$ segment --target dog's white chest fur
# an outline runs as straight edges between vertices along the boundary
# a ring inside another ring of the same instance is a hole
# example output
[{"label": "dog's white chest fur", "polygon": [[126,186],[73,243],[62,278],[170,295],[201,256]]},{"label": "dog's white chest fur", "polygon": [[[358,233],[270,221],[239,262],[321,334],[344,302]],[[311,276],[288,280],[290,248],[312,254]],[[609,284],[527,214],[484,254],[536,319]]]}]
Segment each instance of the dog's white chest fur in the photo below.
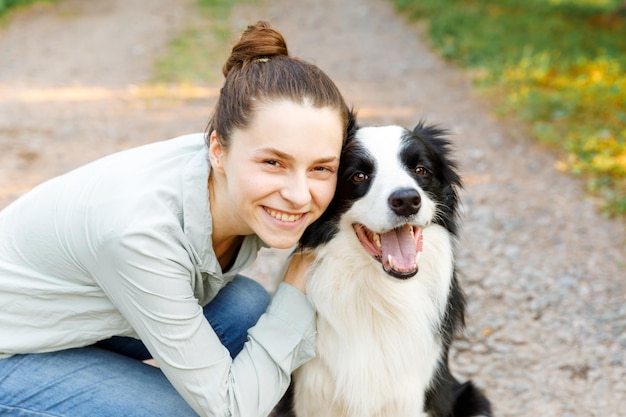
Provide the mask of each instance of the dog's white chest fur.
[{"label": "dog's white chest fur", "polygon": [[428,388],[442,352],[441,341],[437,332],[445,310],[452,274],[453,257],[451,237],[445,229],[435,224],[424,229],[424,248],[417,275],[404,281],[393,278],[384,273],[380,265],[361,250],[353,234],[341,233],[318,251],[318,263],[307,288],[307,293],[318,311],[317,327],[318,335],[317,356],[298,370],[295,375],[295,398],[294,409],[298,417],[353,417],[424,416],[424,394]]}]

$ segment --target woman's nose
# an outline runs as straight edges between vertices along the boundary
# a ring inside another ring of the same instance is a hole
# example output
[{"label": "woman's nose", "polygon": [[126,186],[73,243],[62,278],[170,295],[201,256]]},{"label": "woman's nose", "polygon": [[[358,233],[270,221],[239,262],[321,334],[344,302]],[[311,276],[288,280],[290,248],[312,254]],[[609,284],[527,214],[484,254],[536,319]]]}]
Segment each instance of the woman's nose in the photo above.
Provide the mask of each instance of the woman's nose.
[{"label": "woman's nose", "polygon": [[308,204],[311,200],[311,195],[307,177],[306,174],[294,173],[286,178],[286,181],[281,191],[281,197],[290,202],[294,208],[301,208]]}]

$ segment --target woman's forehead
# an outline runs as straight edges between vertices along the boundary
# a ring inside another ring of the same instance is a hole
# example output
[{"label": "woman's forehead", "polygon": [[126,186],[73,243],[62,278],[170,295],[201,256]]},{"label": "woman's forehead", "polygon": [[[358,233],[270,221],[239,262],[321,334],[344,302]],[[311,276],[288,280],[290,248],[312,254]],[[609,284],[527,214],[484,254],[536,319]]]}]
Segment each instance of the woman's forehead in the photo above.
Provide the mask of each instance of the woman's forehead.
[{"label": "woman's forehead", "polygon": [[233,133],[233,142],[243,139],[249,146],[274,148],[281,151],[297,146],[327,147],[334,148],[339,152],[343,142],[344,128],[340,112],[330,107],[316,108],[306,104],[295,103],[288,101],[280,101],[265,104],[257,109],[255,116],[246,128],[236,129]]}]

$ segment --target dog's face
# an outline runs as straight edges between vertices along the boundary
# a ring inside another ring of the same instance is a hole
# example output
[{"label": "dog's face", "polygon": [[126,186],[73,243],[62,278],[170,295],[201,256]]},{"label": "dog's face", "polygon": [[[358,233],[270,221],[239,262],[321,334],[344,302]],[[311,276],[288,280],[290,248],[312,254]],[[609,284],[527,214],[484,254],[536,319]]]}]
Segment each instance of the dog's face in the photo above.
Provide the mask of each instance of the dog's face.
[{"label": "dog's face", "polygon": [[327,212],[306,231],[301,244],[306,247],[314,247],[330,240],[338,232],[353,233],[367,253],[382,264],[383,269],[391,276],[401,279],[410,278],[417,273],[419,256],[422,250],[423,229],[432,224],[440,224],[454,234],[457,203],[458,199],[456,189],[461,184],[453,162],[449,158],[449,143],[442,138],[443,132],[433,127],[427,127],[420,123],[412,132],[399,126],[367,127],[359,128],[343,150],[336,194]]}]

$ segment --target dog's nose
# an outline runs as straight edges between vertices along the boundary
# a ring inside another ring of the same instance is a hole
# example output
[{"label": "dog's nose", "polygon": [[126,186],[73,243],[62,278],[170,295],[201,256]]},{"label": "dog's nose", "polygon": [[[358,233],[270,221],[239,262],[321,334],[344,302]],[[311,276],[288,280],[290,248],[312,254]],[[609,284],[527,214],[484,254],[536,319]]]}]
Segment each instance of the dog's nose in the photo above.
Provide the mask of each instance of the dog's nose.
[{"label": "dog's nose", "polygon": [[401,216],[409,216],[417,213],[421,205],[421,198],[416,189],[400,189],[395,191],[389,196],[388,203],[393,212]]}]

